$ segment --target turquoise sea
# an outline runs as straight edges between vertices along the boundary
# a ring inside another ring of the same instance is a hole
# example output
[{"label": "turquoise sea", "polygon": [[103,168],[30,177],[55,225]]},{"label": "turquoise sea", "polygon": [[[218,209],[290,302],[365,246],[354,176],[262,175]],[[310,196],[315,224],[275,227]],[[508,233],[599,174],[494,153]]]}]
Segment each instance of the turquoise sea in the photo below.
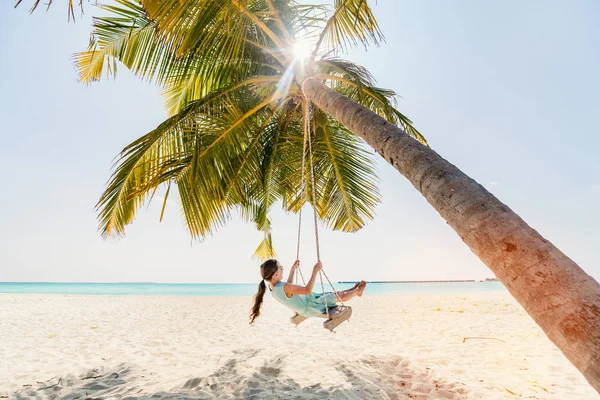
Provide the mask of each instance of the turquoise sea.
[{"label": "turquoise sea", "polygon": [[[66,283],[12,282],[0,282],[0,293],[58,294],[111,295],[143,295],[158,296],[162,295],[177,296],[251,296],[257,291],[257,284],[196,284],[152,283]],[[372,295],[401,294],[456,294],[476,292],[505,291],[505,287],[499,282],[432,282],[404,283],[370,282],[367,287],[366,293]],[[353,285],[350,281],[342,283],[334,284],[336,290],[343,290]]]}]

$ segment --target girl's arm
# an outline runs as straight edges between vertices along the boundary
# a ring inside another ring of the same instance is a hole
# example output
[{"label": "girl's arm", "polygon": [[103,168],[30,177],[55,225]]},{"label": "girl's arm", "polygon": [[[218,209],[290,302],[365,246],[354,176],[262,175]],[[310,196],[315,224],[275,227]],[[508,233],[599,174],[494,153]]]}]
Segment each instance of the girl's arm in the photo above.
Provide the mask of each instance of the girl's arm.
[{"label": "girl's arm", "polygon": [[300,261],[298,260],[296,260],[290,269],[290,273],[288,278],[286,282],[292,284],[294,281],[295,274],[297,267],[298,269],[300,265]]},{"label": "girl's arm", "polygon": [[289,283],[284,284],[284,292],[289,296],[295,294],[310,294],[314,286],[318,272],[322,269],[322,265],[319,261],[314,267],[311,277],[308,283],[304,286],[296,285]]}]

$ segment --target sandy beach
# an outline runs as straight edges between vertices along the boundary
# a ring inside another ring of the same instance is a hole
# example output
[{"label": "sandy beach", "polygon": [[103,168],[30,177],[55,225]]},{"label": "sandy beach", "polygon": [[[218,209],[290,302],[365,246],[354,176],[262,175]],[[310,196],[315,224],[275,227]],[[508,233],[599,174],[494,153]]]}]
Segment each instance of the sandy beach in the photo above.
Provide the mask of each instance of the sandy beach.
[{"label": "sandy beach", "polygon": [[115,399],[121,398],[186,399],[496,399],[526,398],[539,399],[596,399],[600,397],[511,297],[505,291],[463,295],[367,295],[350,303],[354,310],[353,317],[333,334],[323,328],[321,319],[310,319],[295,329],[289,322],[290,312],[267,296],[262,315],[252,328],[246,321],[252,298],[226,297],[101,296],[0,294],[0,398]]}]

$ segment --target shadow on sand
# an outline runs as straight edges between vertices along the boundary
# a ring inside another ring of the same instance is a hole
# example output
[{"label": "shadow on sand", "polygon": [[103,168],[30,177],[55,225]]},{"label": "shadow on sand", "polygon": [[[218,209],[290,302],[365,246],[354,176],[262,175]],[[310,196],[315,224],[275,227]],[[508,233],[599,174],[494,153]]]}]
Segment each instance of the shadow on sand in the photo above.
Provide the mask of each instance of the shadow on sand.
[{"label": "shadow on sand", "polygon": [[[399,357],[368,357],[349,363],[341,363],[336,366],[336,371],[323,371],[327,373],[338,373],[341,378],[336,385],[325,387],[319,384],[304,387],[282,373],[282,368],[287,359],[283,356],[270,358],[259,367],[251,367],[245,362],[259,354],[259,350],[227,360],[224,365],[210,375],[191,378],[171,390],[152,393],[145,388],[148,382],[155,383],[141,367],[123,365],[112,371],[102,373],[97,370],[91,370],[85,375],[54,378],[34,386],[27,386],[9,397],[17,399],[78,399],[82,400],[103,399],[153,400],[176,399],[246,399],[250,400],[267,399],[467,399],[468,393],[464,385],[445,381],[436,377],[429,370],[417,371],[411,368],[409,362]],[[318,361],[313,368],[320,368]]]}]

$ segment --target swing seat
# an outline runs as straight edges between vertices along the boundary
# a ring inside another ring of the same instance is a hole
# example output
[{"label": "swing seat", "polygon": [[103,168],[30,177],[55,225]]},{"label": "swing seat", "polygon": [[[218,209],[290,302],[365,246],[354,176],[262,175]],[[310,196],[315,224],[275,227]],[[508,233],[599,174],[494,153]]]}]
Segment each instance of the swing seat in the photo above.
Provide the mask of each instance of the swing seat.
[{"label": "swing seat", "polygon": [[[339,305],[329,308],[329,318],[325,312],[319,316],[326,319],[323,324],[324,328],[332,332],[338,326],[343,322],[348,320],[352,314],[352,307]],[[289,319],[293,324],[297,326],[308,318],[297,313],[296,313]]]},{"label": "swing seat", "polygon": [[291,323],[297,326],[302,322],[309,318],[304,316],[303,316],[295,312],[293,316],[291,317],[290,318]]}]

